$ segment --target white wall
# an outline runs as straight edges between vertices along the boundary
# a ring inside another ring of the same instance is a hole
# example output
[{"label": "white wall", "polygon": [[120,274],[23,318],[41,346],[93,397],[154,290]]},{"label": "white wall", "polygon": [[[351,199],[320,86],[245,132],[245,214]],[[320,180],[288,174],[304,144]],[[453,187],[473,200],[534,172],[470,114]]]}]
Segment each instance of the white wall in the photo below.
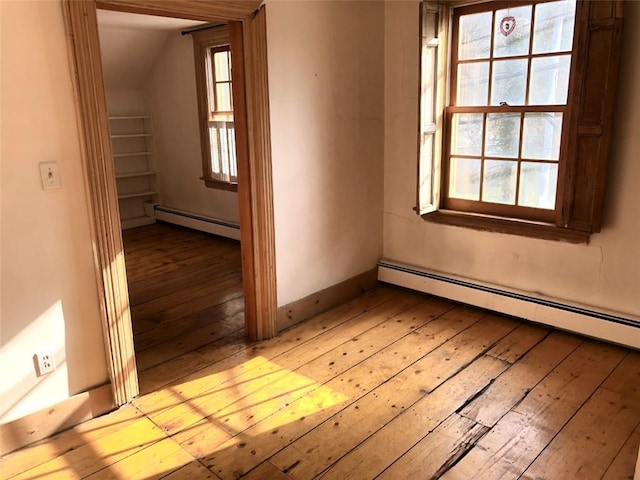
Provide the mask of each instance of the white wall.
[{"label": "white wall", "polygon": [[197,100],[193,46],[191,36],[183,36],[177,31],[169,37],[143,84],[142,91],[147,108],[153,122],[156,166],[158,174],[162,205],[218,219],[239,223],[238,193],[208,188],[200,178],[203,174],[198,121]]},{"label": "white wall", "polygon": [[141,90],[122,90],[106,89],[107,110],[110,116],[128,116],[143,115],[147,114],[147,109],[144,103],[144,99]]},{"label": "white wall", "polygon": [[424,222],[414,213],[417,151],[418,35],[418,1],[386,2],[385,53],[385,107],[386,111],[385,142],[384,258],[451,274],[633,315],[640,315],[640,190],[637,185],[640,174],[638,125],[640,121],[640,2],[625,2],[625,27],[612,158],[602,233],[593,235],[589,245],[576,245],[473,230]]},{"label": "white wall", "polygon": [[373,268],[381,255],[384,111],[383,97],[384,65],[384,6],[383,2],[319,1],[292,2],[268,0],[266,9],[273,168],[278,304],[283,305]]},{"label": "white wall", "polygon": [[[2,367],[0,419],[2,423],[54,404],[71,395],[107,381],[107,370],[102,337],[92,250],[72,87],[60,2],[4,2],[0,3],[1,19],[1,122],[1,281],[0,362]],[[32,357],[37,350],[48,343],[54,346],[58,371],[36,379]],[[62,182],[62,189],[43,191],[41,184],[38,163],[46,161],[58,161]]]}]

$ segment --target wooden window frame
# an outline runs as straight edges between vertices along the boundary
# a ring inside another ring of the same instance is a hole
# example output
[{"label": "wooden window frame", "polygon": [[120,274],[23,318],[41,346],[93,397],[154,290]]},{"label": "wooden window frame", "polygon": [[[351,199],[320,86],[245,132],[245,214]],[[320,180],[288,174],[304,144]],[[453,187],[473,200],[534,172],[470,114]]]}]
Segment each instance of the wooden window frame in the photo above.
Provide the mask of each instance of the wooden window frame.
[{"label": "wooden window frame", "polygon": [[[596,2],[577,0],[573,52],[568,95],[567,134],[563,133],[560,164],[556,211],[553,219],[536,218],[524,219],[501,217],[484,213],[471,213],[446,209],[440,192],[446,179],[446,170],[443,159],[447,146],[444,141],[446,124],[445,108],[448,104],[449,90],[450,35],[453,10],[458,7],[484,2],[464,1],[423,2],[421,10],[421,93],[430,68],[436,68],[438,81],[434,103],[436,143],[426,142],[423,121],[424,103],[421,99],[417,200],[416,211],[427,221],[475,229],[578,243],[587,243],[591,234],[601,231],[607,165],[610,147],[617,76],[620,56],[623,4],[622,0],[604,0]],[[436,62],[430,65],[425,60],[424,50],[428,44],[437,48]],[[425,38],[425,21],[431,21],[436,15],[435,38]]]},{"label": "wooden window frame", "polygon": [[201,150],[202,170],[203,174],[200,178],[204,183],[205,187],[234,192],[238,192],[238,183],[225,181],[215,177],[212,166],[212,155],[209,134],[209,123],[211,119],[209,92],[207,81],[206,63],[205,58],[209,50],[227,51],[231,52],[229,30],[226,24],[211,28],[192,32],[193,40],[195,72],[198,105],[199,127]]}]

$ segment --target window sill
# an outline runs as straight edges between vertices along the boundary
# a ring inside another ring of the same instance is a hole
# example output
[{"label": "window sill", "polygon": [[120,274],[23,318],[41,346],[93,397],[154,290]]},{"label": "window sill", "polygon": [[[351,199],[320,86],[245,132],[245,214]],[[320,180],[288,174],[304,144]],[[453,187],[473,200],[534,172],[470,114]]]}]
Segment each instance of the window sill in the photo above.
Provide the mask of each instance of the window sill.
[{"label": "window sill", "polygon": [[222,181],[206,177],[200,177],[200,179],[204,181],[206,187],[211,188],[228,191],[237,192],[238,188],[237,183],[233,183],[227,182]]},{"label": "window sill", "polygon": [[556,241],[565,241],[571,243],[588,243],[590,233],[561,227],[551,224],[508,219],[459,212],[447,210],[442,210],[421,216],[426,221],[478,230],[509,234]]}]

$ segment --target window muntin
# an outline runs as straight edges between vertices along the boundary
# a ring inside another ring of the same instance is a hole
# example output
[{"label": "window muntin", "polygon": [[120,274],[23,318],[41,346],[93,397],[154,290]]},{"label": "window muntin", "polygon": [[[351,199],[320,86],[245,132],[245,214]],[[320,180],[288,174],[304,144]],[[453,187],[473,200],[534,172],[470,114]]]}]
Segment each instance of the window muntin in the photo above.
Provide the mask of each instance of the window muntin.
[{"label": "window muntin", "polygon": [[547,3],[511,6],[503,2],[455,9],[453,17],[451,66],[451,99],[446,111],[445,172],[443,206],[448,209],[532,220],[554,221],[560,169],[562,138],[568,128],[563,120],[568,112],[568,89],[575,19],[575,1],[564,0]]}]

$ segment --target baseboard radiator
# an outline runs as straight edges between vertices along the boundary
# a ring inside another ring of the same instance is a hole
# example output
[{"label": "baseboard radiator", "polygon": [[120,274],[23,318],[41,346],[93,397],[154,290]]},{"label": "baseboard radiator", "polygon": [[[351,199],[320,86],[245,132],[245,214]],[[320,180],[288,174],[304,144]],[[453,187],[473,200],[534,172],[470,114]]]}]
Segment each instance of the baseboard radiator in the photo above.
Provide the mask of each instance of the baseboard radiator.
[{"label": "baseboard radiator", "polygon": [[629,315],[541,296],[454,276],[430,271],[416,267],[382,259],[378,265],[378,279],[383,282],[442,297],[494,311],[522,318],[561,329],[635,348],[640,350],[640,318]]},{"label": "baseboard radiator", "polygon": [[154,205],[154,217],[158,220],[209,233],[233,239],[240,240],[240,229],[239,225],[233,223],[212,218],[193,213],[187,212],[158,205]]}]

